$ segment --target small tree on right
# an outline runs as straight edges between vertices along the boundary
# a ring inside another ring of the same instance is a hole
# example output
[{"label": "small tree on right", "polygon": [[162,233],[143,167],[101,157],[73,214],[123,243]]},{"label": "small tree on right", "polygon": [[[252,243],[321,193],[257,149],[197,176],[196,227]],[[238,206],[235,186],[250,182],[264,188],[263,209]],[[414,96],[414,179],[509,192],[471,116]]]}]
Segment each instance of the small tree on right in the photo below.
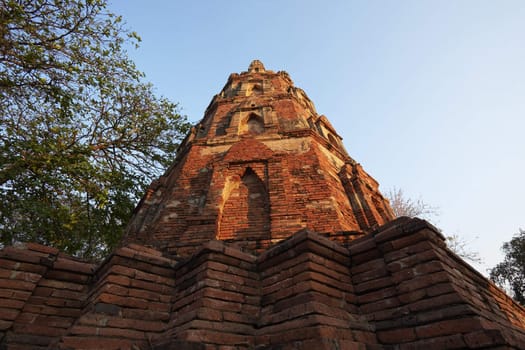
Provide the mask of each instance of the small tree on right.
[{"label": "small tree on right", "polygon": [[514,236],[509,242],[505,242],[502,247],[502,250],[505,254],[504,261],[496,265],[490,272],[490,279],[502,287],[508,289],[512,292],[514,300],[525,306],[525,230],[519,229],[519,233]]}]

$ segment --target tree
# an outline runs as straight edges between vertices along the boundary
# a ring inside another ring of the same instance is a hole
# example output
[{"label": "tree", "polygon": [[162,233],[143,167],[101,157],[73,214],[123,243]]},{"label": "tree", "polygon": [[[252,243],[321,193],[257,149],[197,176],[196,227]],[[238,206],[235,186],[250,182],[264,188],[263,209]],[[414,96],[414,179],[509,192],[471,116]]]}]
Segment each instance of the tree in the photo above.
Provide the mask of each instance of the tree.
[{"label": "tree", "polygon": [[[404,193],[401,189],[393,188],[387,192],[386,196],[388,199],[396,217],[406,216],[411,217],[419,217],[431,221],[431,218],[439,215],[439,209],[426,203],[420,198],[416,200],[406,197]],[[479,253],[468,249],[468,242],[458,235],[456,234],[445,236],[448,247],[459,256],[472,262],[481,263],[482,259],[479,255]]]},{"label": "tree", "polygon": [[470,242],[461,237],[458,234],[454,233],[453,234],[445,236],[448,247],[459,256],[466,260],[480,264],[483,263],[483,259],[480,257],[479,252],[471,250],[468,246]]},{"label": "tree", "polygon": [[439,211],[437,207],[434,207],[426,203],[420,198],[414,201],[410,198],[407,198],[402,190],[402,189],[393,188],[387,192],[386,196],[388,199],[396,217],[406,216],[411,217],[420,217],[429,220],[431,217],[439,215]]},{"label": "tree", "polygon": [[164,98],[156,97],[150,84],[143,82],[143,75],[127,56],[124,46],[137,46],[140,40],[137,34],[124,28],[121,18],[107,11],[105,0],[0,0],[0,224],[1,242],[5,245],[20,241],[34,241],[54,246],[69,253],[88,258],[100,258],[118,242],[136,202],[149,182],[158,175],[173,159],[182,136],[188,129],[186,118],[178,114],[177,105]]},{"label": "tree", "polygon": [[504,261],[496,265],[490,272],[490,279],[503,288],[508,287],[512,293],[515,300],[525,306],[525,230],[519,229],[519,233],[514,236],[509,242],[505,242],[502,247],[502,250],[505,254]]}]

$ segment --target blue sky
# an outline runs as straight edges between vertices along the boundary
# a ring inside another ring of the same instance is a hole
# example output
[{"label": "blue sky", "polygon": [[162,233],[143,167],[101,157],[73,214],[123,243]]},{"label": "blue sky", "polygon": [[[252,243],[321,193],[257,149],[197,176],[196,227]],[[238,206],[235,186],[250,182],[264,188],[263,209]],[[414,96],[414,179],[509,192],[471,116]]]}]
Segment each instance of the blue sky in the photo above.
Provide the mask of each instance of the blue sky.
[{"label": "blue sky", "polygon": [[138,50],[130,50],[129,55],[155,86],[158,93],[180,103],[182,110],[192,121],[199,121],[212,96],[221,90],[230,73],[245,71],[252,59],[260,59],[268,69],[288,71],[297,86],[305,90],[319,113],[327,116],[341,136],[348,151],[380,184],[383,192],[395,187],[402,189],[408,197],[419,198],[440,209],[440,215],[433,220],[446,234],[456,233],[470,243],[470,248],[480,253],[486,263],[475,266],[482,272],[503,259],[499,246],[525,226],[525,134],[525,1],[427,1],[348,1],[263,0],[209,1],[113,1],[109,9],[123,16],[129,28],[138,32],[143,40]]}]

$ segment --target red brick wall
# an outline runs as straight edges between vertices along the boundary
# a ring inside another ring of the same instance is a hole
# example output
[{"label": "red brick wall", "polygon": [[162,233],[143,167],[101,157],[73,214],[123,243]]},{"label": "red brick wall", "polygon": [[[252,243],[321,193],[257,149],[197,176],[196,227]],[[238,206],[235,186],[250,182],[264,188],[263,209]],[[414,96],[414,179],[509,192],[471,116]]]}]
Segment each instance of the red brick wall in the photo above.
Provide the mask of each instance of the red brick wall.
[{"label": "red brick wall", "polygon": [[166,258],[157,250],[136,245],[121,248],[94,271],[93,266],[63,255],[51,248],[30,244],[18,248],[10,247],[0,251],[0,348],[13,349],[229,349],[428,349],[522,349],[525,342],[525,310],[453,253],[447,249],[440,233],[426,222],[416,219],[400,218],[361,238],[345,241],[345,235],[331,236],[335,241],[306,230],[299,232],[256,256],[242,251],[231,243],[213,241],[203,244],[190,258],[180,261]]}]

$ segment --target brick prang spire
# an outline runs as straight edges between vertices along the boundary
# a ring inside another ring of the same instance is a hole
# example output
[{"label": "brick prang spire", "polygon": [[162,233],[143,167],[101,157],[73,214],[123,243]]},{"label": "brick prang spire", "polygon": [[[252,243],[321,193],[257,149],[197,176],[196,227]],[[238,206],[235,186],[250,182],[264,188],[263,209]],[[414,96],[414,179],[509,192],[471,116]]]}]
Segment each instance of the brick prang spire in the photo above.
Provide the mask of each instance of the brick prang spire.
[{"label": "brick prang spire", "polygon": [[157,181],[153,183],[138,207],[128,229],[127,240],[151,245],[177,255],[192,254],[202,243],[215,239],[237,242],[241,246],[253,251],[264,249],[304,228],[323,233],[336,239],[345,231],[352,238],[393,219],[392,209],[378,190],[378,184],[346,152],[341,138],[326,117],[317,113],[312,102],[303,90],[295,86],[286,72],[267,70],[259,60],[253,60],[246,72],[231,74],[225,86],[211,101],[202,120],[194,127],[182,146],[176,163]]}]

